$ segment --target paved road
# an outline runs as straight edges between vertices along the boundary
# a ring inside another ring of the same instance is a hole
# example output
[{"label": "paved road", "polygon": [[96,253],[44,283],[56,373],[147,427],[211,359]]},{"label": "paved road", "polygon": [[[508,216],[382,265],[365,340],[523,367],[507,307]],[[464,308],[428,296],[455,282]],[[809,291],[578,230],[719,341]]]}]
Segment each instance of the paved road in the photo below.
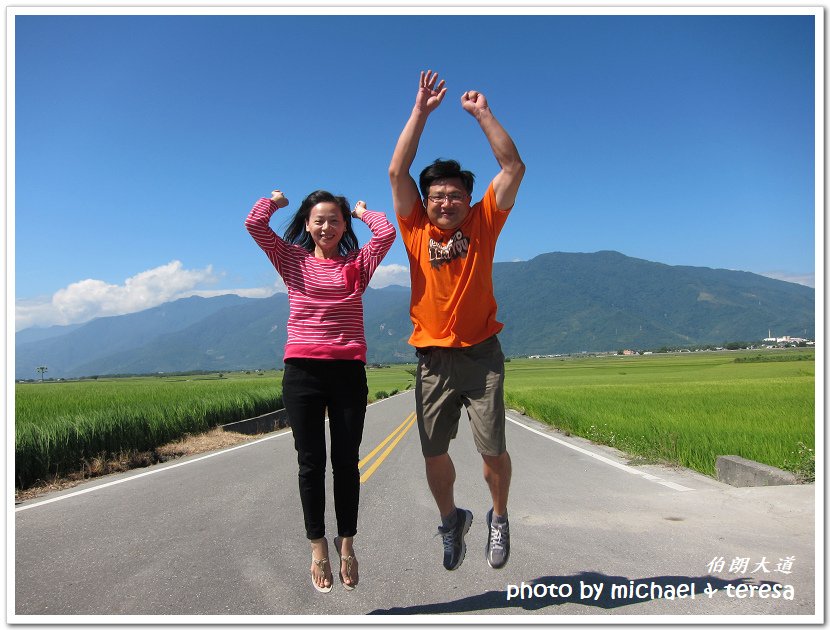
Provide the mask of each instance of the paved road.
[{"label": "paved road", "polygon": [[[489,569],[483,556],[488,495],[466,421],[451,449],[458,473],[456,501],[474,512],[466,560],[456,572],[441,568],[441,541],[435,535],[438,517],[425,482],[416,427],[411,425],[415,396],[408,392],[369,406],[363,445],[361,512],[356,547],[361,565],[361,584],[350,593],[338,585],[326,596],[312,589],[308,573],[310,559],[296,487],[296,461],[290,434],[282,431],[237,447],[100,480],[16,506],[14,518],[15,561],[14,590],[9,592],[10,622],[67,620],[65,616],[131,615],[134,622],[159,620],[158,615],[182,615],[175,620],[199,621],[215,615],[227,622],[305,620],[309,615],[336,621],[368,621],[364,615],[419,615],[417,622],[433,620],[435,615],[549,615],[561,622],[571,616],[661,616],[683,622],[729,615],[726,621],[751,620],[757,615],[781,615],[780,620],[821,621],[824,602],[816,603],[815,486],[736,489],[684,469],[627,466],[616,451],[563,435],[510,411],[507,440],[515,467],[510,505],[513,546],[510,562],[500,571]],[[331,508],[327,528],[335,532]]]}]

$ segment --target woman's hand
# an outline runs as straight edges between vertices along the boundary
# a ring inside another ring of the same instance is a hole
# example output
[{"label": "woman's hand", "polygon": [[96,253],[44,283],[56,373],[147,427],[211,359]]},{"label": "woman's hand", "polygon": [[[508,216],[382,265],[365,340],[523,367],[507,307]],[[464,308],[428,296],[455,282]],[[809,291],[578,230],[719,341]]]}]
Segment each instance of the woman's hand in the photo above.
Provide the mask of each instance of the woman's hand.
[{"label": "woman's hand", "polygon": [[355,205],[354,209],[352,210],[351,214],[354,218],[361,219],[363,213],[367,210],[365,201],[358,201]]},{"label": "woman's hand", "polygon": [[281,208],[286,207],[289,203],[288,199],[284,195],[280,190],[276,189],[271,192],[271,201],[274,202],[277,208]]}]

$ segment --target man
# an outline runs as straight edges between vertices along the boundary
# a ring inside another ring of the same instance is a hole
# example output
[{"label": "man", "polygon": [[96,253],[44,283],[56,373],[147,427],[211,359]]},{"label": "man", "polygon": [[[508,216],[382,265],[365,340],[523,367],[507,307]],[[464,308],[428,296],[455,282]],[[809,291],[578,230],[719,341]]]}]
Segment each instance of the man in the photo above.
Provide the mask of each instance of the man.
[{"label": "man", "polygon": [[502,568],[508,560],[510,548],[507,502],[512,468],[505,441],[505,417],[503,393],[504,358],[496,335],[504,326],[496,320],[497,307],[493,293],[492,269],[496,240],[514,203],[525,169],[513,141],[493,115],[483,94],[470,90],[461,95],[462,108],[477,120],[501,168],[490,184],[482,200],[471,206],[474,175],[454,161],[437,160],[421,172],[418,186],[409,174],[428,116],[440,105],[446,93],[445,82],[430,70],[421,74],[415,105],[395,147],[389,169],[395,210],[410,263],[411,295],[410,315],[415,328],[409,342],[416,347],[419,361],[416,383],[416,409],[428,484],[441,515],[439,531],[444,541],[443,567],[452,571],[462,564],[466,551],[464,537],[472,523],[472,512],[457,507],[454,498],[455,467],[448,453],[450,440],[456,436],[462,403],[466,406],[477,450],[482,454],[484,474],[494,503],[486,517],[489,532],[485,555],[491,567]]}]

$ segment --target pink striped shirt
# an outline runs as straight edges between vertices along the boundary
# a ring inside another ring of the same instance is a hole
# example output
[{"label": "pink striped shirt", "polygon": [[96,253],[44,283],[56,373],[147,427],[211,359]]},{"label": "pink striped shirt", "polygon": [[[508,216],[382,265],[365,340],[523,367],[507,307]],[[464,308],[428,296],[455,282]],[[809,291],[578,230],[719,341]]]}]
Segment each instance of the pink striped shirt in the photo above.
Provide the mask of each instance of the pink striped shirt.
[{"label": "pink striped shirt", "polygon": [[396,230],[383,213],[367,210],[361,217],[373,234],[370,241],[360,249],[333,259],[321,259],[302,247],[284,242],[269,226],[270,218],[278,208],[270,199],[262,198],[254,205],[245,222],[248,231],[267,256],[285,282],[288,290],[289,314],[284,358],[342,359],[366,361],[366,344],[364,330],[362,296],[374,272],[391,247],[396,237]]}]

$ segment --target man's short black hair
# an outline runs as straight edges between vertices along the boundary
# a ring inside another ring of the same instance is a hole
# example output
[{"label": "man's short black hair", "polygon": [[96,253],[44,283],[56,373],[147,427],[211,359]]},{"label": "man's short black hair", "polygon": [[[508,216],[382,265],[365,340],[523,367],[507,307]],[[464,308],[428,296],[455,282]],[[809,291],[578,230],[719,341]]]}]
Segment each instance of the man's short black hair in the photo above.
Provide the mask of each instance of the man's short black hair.
[{"label": "man's short black hair", "polygon": [[422,197],[426,198],[429,192],[429,188],[435,180],[451,178],[456,178],[460,179],[468,195],[472,195],[474,181],[475,177],[472,172],[461,169],[459,162],[452,160],[446,160],[436,159],[433,163],[425,168],[420,174],[419,185]]}]

